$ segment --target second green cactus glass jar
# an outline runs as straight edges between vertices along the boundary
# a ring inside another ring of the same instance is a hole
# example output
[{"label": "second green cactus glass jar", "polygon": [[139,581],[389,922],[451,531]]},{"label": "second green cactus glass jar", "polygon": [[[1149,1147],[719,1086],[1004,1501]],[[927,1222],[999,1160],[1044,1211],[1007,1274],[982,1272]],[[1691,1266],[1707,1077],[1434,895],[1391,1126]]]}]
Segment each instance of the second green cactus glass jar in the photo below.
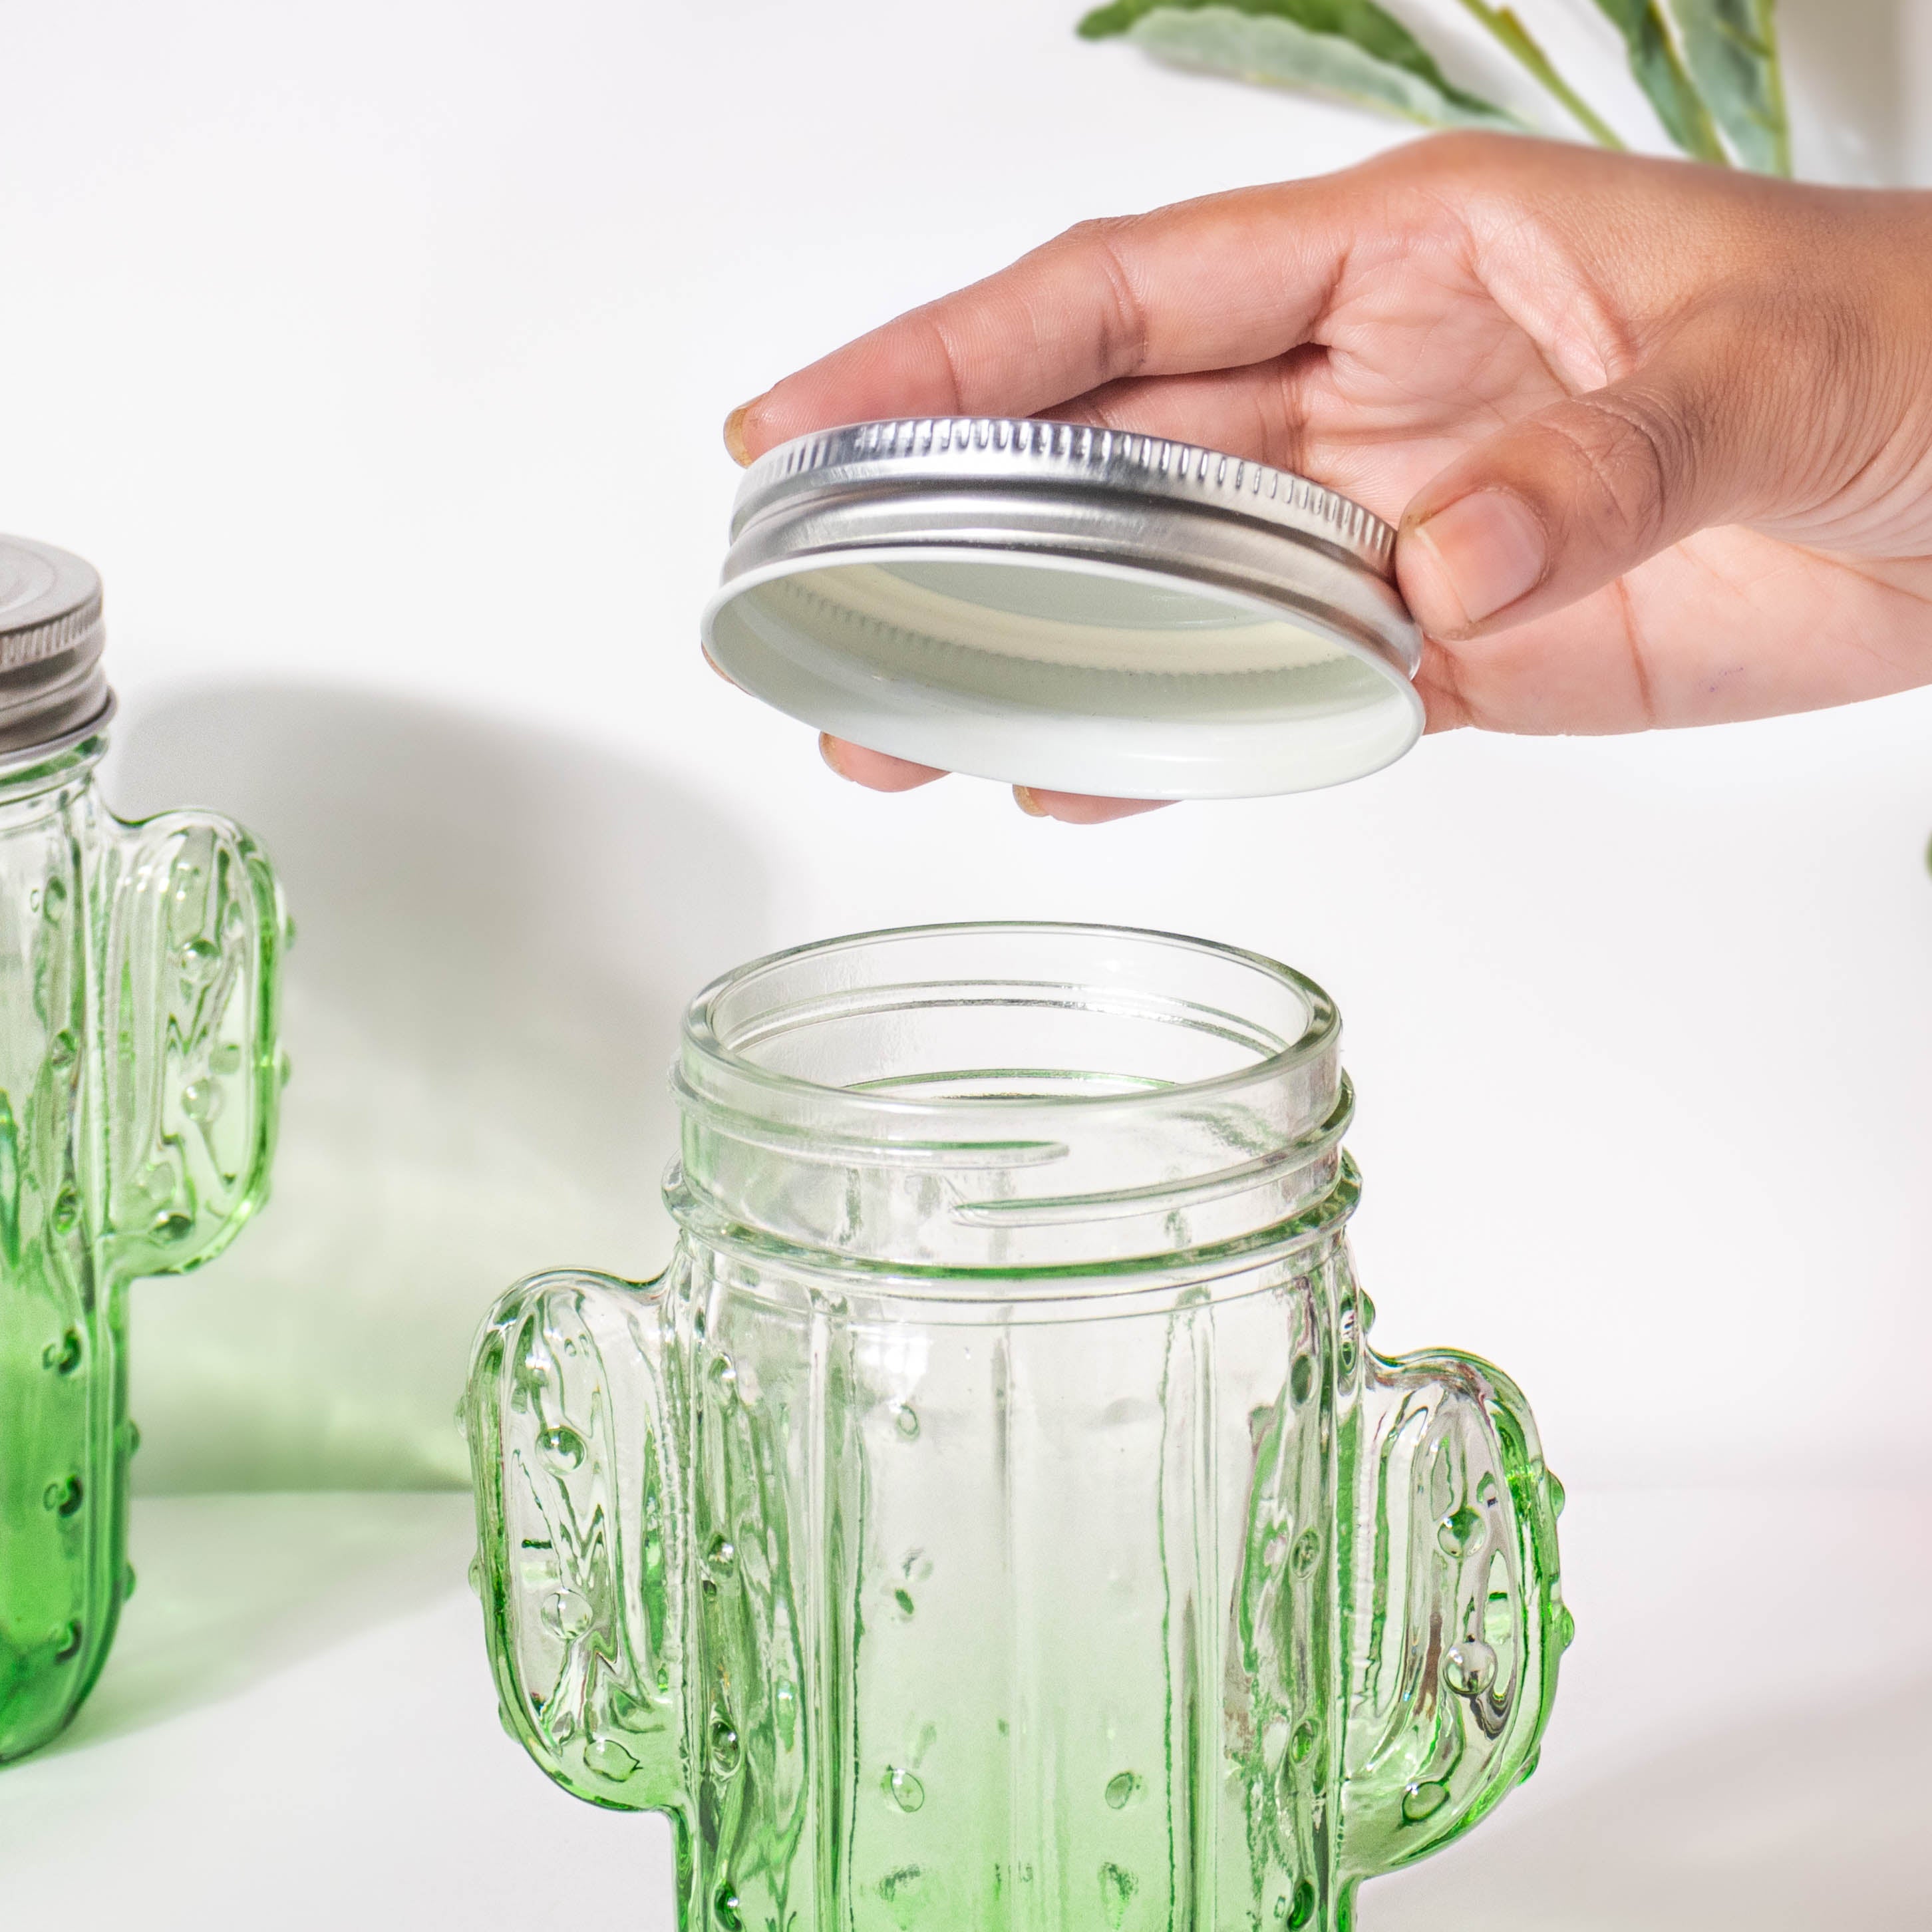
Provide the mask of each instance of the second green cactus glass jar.
[{"label": "second green cactus glass jar", "polygon": [[1520,1393],[1495,1369],[1456,1353],[1378,1358],[1344,1235],[1358,1183],[1340,1144],[1352,1112],[1334,1007],[1312,983],[1258,956],[1160,934],[1078,927],[980,926],[884,933],[804,948],[728,975],[690,1009],[676,1072],[683,1148],[667,1188],[682,1237],[667,1275],[642,1286],[569,1270],[526,1281],[502,1301],[480,1337],[469,1402],[486,1624],[506,1723],[554,1778],[598,1804],[667,1811],[676,1826],[686,1932],[1078,1932],[1346,1927],[1360,1881],[1431,1852],[1474,1824],[1533,1764],[1570,1626],[1558,1592],[1555,1485]]},{"label": "second green cactus glass jar", "polygon": [[130,826],[109,813],[94,788],[112,700],[104,678],[100,586],[87,564],[51,547],[0,538],[0,1761],[22,1755],[58,1732],[86,1698],[105,1662],[131,1575],[127,1562],[128,1472],[137,1435],[128,1416],[125,1293],[135,1278],[195,1268],[219,1252],[264,1198],[283,1070],[277,1033],[277,975],[286,931],[275,879],[252,840],[224,819],[182,811]]}]

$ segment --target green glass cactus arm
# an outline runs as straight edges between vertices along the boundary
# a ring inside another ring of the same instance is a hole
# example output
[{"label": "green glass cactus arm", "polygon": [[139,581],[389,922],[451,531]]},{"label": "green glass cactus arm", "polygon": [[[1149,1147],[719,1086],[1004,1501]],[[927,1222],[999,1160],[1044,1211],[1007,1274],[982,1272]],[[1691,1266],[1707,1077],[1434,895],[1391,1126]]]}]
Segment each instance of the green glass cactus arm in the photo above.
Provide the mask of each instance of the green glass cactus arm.
[{"label": "green glass cactus arm", "polygon": [[0,1763],[33,1750],[58,1731],[85,1698],[106,1656],[122,1594],[119,1488],[125,1466],[116,1439],[122,1420],[120,1311],[116,1298],[99,1294],[81,1187],[86,1166],[76,1126],[88,1092],[88,972],[86,966],[80,848],[60,827],[39,841],[0,844],[0,868],[11,898],[26,900],[34,920],[8,964],[32,988],[31,1000],[0,1009],[0,1052],[10,1076],[0,1090]]},{"label": "green glass cactus arm", "polygon": [[1562,1487],[1544,1468],[1531,1412],[1516,1387],[1496,1370],[1465,1355],[1442,1352],[1388,1360],[1366,1352],[1364,1388],[1342,1420],[1340,1576],[1348,1666],[1342,1852],[1346,1884],[1413,1862],[1460,1837],[1532,1770],[1573,1624],[1560,1598],[1556,1527]]},{"label": "green glass cactus arm", "polygon": [[[38,819],[14,828],[4,860],[36,919],[25,960],[32,994],[8,1007],[4,1055],[14,1070],[0,1093],[0,1389],[6,1453],[0,1460],[0,1760],[37,1748],[70,1719],[103,1668],[131,1576],[125,1560],[129,1462],[138,1437],[128,1414],[124,1288],[132,1277],[196,1267],[222,1248],[264,1197],[280,1088],[276,982],[286,928],[274,877],[253,842],[226,821],[183,812],[129,827],[97,811],[82,783]],[[86,770],[100,752],[97,742],[39,776]]]},{"label": "green glass cactus arm", "polygon": [[112,1270],[118,1278],[179,1273],[201,1265],[224,1249],[266,1196],[285,1070],[278,1048],[278,961],[290,935],[274,874],[251,838],[225,819],[179,812],[118,830],[111,857],[111,890],[102,896],[101,1000],[106,1031],[106,1148],[104,1226]]},{"label": "green glass cactus arm", "polygon": [[531,1277],[502,1297],[478,1338],[465,1405],[479,1522],[478,1586],[505,1724],[554,1779],[579,1797],[614,1809],[664,1810],[677,1822],[681,1866],[688,1864],[690,1741],[684,1691],[688,1558],[683,1445],[668,1419],[676,1412],[675,1354],[666,1348],[659,1288],[566,1270]]}]

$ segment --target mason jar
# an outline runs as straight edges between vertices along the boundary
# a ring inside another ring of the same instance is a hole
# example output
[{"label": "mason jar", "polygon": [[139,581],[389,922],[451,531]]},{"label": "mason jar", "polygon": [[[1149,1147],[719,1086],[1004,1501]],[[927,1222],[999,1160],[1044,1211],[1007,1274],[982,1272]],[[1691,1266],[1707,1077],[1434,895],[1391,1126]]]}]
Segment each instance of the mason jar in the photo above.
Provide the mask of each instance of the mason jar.
[{"label": "mason jar", "polygon": [[887,932],[806,946],[730,974],[689,1008],[675,1075],[683,1143],[666,1189],[681,1234],[668,1273],[641,1286],[571,1270],[528,1280],[501,1300],[480,1335],[467,1408],[481,1526],[478,1577],[506,1724],[554,1779],[597,1804],[666,1812],[676,1827],[682,1924],[736,1932],[886,1932],[919,1926],[1054,1932],[1347,1925],[1358,1882],[1438,1848],[1468,1827],[1532,1767],[1570,1626],[1558,1593],[1556,1484],[1520,1393],[1496,1370],[1457,1353],[1378,1357],[1344,1234],[1359,1183],[1341,1144],[1352,1108],[1332,1002],[1298,973],[1235,949],[1154,933],[1055,925],[975,925]]},{"label": "mason jar", "polygon": [[138,1438],[128,1412],[125,1292],[137,1276],[185,1272],[220,1252],[266,1194],[281,1075],[277,1030],[277,970],[287,933],[274,877],[251,839],[225,819],[189,811],[125,824],[106,810],[94,788],[114,703],[102,669],[101,586],[87,563],[49,546],[0,537],[0,1761],[28,1752],[62,1729],[99,1676],[133,1578],[126,1559],[129,1462]]}]

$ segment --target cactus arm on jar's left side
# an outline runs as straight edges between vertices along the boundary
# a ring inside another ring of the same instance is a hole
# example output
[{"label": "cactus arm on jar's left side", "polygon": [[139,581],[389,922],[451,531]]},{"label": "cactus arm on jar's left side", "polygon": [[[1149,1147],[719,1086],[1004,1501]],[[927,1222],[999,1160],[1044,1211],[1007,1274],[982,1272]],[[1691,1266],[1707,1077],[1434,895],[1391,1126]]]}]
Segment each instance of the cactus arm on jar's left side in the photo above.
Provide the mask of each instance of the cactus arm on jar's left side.
[{"label": "cactus arm on jar's left side", "polygon": [[691,1736],[685,1693],[688,1538],[678,1359],[666,1328],[662,1281],[640,1286],[586,1272],[562,1270],[529,1278],[500,1299],[477,1340],[465,1407],[479,1527],[477,1582],[505,1726],[552,1778],[575,1796],[608,1808],[666,1812],[676,1828],[682,1893],[691,1885]]},{"label": "cactus arm on jar's left side", "polygon": [[1342,1527],[1339,1570],[1346,1674],[1341,1855],[1348,1925],[1358,1882],[1420,1858],[1462,1834],[1533,1770],[1573,1622],[1561,1600],[1556,1523],[1562,1489],[1544,1466],[1532,1413],[1516,1384],[1487,1364],[1448,1351],[1389,1360],[1373,1354],[1358,1337],[1362,1382],[1343,1408],[1338,1499]]},{"label": "cactus arm on jar's left side", "polygon": [[187,1272],[220,1253],[266,1197],[285,1070],[278,1040],[280,959],[290,934],[274,873],[252,838],[226,820],[196,812],[172,812],[132,826],[113,823],[98,955],[106,1102],[105,1251],[116,1280]]},{"label": "cactus arm on jar's left side", "polygon": [[125,1469],[121,1314],[116,1298],[99,1292],[82,1191],[88,1168],[79,1126],[87,1089],[88,987],[80,842],[59,806],[0,839],[0,972],[16,990],[0,1006],[0,1763],[36,1749],[68,1722],[98,1676],[114,1633],[125,1577],[122,1496]]},{"label": "cactus arm on jar's left side", "polygon": [[130,826],[107,812],[93,788],[115,703],[104,675],[101,584],[86,561],[50,545],[0,537],[0,1759],[37,1748],[70,1720],[100,1672],[133,1576],[126,1564],[128,1466],[138,1437],[126,1412],[125,1288],[136,1276],[182,1272],[218,1253],[264,1197],[280,1083],[276,980],[286,932],[273,874],[250,840],[226,821],[186,812]]},{"label": "cactus arm on jar's left side", "polygon": [[7,1007],[6,1076],[0,1082],[0,1268],[9,1303],[0,1355],[8,1448],[0,1516],[0,1760],[36,1748],[70,1720],[100,1675],[132,1576],[125,1558],[128,1463],[138,1437],[127,1414],[124,1291],[131,1278],[195,1267],[225,1245],[264,1195],[280,1084],[275,983],[285,927],[274,876],[250,840],[226,821],[184,813],[128,827],[100,808],[86,789],[98,740],[59,755],[25,782],[49,795],[46,812],[11,826],[1,878],[20,890],[31,928],[0,938],[0,956],[22,976]]}]

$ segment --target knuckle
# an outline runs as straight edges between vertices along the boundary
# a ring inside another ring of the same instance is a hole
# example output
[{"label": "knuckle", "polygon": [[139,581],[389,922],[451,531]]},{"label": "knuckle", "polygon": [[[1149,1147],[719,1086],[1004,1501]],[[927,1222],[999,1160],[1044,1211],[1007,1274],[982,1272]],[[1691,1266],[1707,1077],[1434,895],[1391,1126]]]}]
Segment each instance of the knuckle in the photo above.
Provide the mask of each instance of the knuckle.
[{"label": "knuckle", "polygon": [[970,389],[968,374],[970,358],[962,351],[940,306],[934,304],[917,314],[930,340],[935,368],[944,374],[950,390],[950,414],[968,414],[968,400]]},{"label": "knuckle", "polygon": [[1128,239],[1141,218],[1110,217],[1088,219],[1070,229],[1062,238],[1091,263],[1098,276],[1103,299],[1104,363],[1111,379],[1133,375],[1145,364],[1148,351],[1151,322],[1129,261]]},{"label": "knuckle", "polygon": [[1508,158],[1517,138],[1478,130],[1462,128],[1433,134],[1415,144],[1411,150],[1417,164],[1426,169],[1447,166],[1462,168],[1486,168]]},{"label": "knuckle", "polygon": [[1436,133],[1396,151],[1391,160],[1419,184],[1438,192],[1446,185],[1467,191],[1504,190],[1538,177],[1548,163],[1537,151],[1540,144],[1514,136],[1465,128]]},{"label": "knuckle", "polygon": [[1695,434],[1681,411],[1659,396],[1627,387],[1615,392],[1579,398],[1550,425],[1564,440],[1597,498],[1597,514],[1613,518],[1639,543],[1647,545],[1659,538],[1672,514],[1680,480],[1689,475]]},{"label": "knuckle", "polygon": [[1079,247],[1110,242],[1132,224],[1135,217],[1120,215],[1106,215],[1085,218],[1064,230],[1061,238],[1063,243]]}]

